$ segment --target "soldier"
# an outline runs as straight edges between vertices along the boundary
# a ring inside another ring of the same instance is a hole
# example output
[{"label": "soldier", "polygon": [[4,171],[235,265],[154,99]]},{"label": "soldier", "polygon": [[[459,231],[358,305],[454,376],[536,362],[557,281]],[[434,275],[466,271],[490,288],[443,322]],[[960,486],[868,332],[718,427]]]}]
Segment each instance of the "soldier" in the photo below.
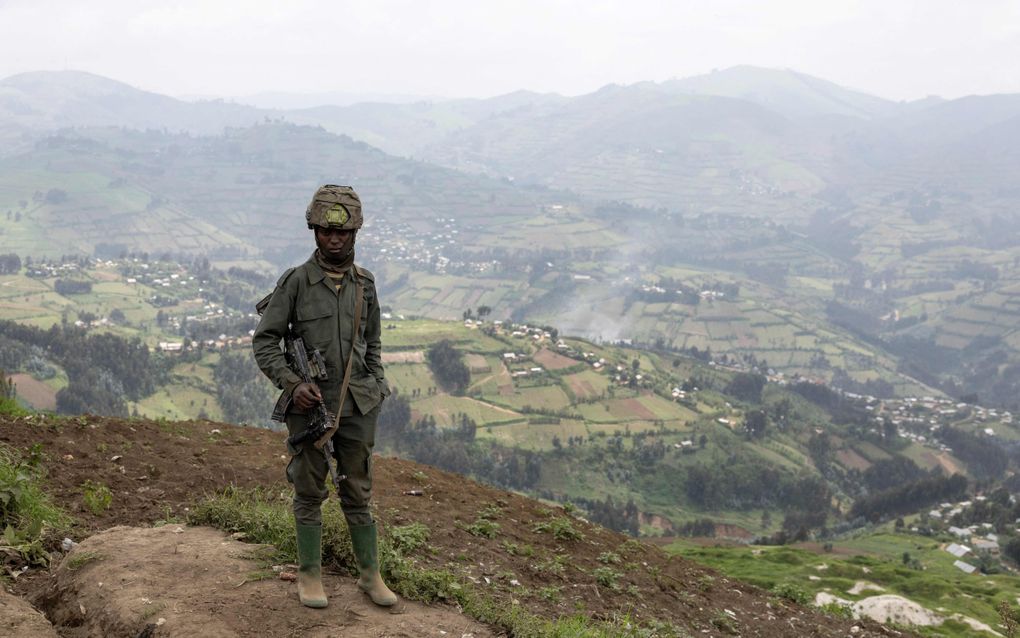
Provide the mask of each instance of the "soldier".
[{"label": "soldier", "polygon": [[[339,488],[342,511],[347,522],[360,573],[358,585],[377,605],[392,606],[398,601],[379,574],[376,526],[370,511],[372,450],[374,445],[376,423],[382,401],[389,393],[381,360],[380,311],[372,273],[354,264],[356,234],[363,222],[360,199],[351,187],[327,185],[319,187],[305,213],[308,228],[314,231],[317,249],[304,264],[287,270],[279,280],[253,336],[253,353],[262,372],[291,398],[285,421],[291,436],[308,428],[310,410],[323,401],[331,414],[340,414],[340,426],[331,439],[340,473],[346,475]],[[299,561],[298,594],[303,605],[320,608],[328,604],[321,580],[321,505],[328,497],[326,455],[309,439],[296,447],[288,446],[292,456],[285,472],[296,493],[293,500]],[[289,329],[311,349],[318,349],[324,356],[328,381],[321,387],[303,381],[288,365],[279,344]],[[347,391],[341,396],[342,379],[347,376]]]}]

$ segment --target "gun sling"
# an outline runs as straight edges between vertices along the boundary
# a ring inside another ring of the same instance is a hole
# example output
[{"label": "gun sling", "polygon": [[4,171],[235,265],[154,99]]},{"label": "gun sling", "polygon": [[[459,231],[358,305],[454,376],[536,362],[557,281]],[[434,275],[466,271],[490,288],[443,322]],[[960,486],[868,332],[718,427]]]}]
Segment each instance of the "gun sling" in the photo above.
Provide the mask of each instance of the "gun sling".
[{"label": "gun sling", "polygon": [[356,282],[356,293],[352,331],[351,346],[340,388],[340,398],[333,425],[327,430],[321,438],[316,441],[315,446],[321,449],[339,428],[342,410],[348,390],[354,356],[354,347],[359,332],[361,313],[363,303],[364,287],[359,278],[355,275]]}]

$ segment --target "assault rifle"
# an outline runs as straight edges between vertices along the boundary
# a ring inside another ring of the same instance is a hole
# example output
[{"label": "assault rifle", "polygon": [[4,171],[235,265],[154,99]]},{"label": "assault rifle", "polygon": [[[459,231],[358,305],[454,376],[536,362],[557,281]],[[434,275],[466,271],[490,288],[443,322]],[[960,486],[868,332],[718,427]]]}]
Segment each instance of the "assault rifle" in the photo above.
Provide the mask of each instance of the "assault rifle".
[{"label": "assault rifle", "polygon": [[[302,338],[290,335],[285,338],[286,355],[291,368],[301,377],[303,383],[315,384],[316,380],[323,381],[328,379],[325,362],[319,350],[313,349],[310,360]],[[321,400],[309,413],[308,426],[304,431],[293,435],[286,440],[293,450],[306,441],[310,440],[315,441],[323,437],[333,425],[335,417]],[[321,449],[324,454],[331,478],[339,494],[341,481],[347,479],[346,475],[339,474],[335,465],[334,450],[331,437],[327,437]],[[277,412],[280,411],[282,402],[282,417],[292,399],[291,394],[285,392],[278,401],[272,418],[283,421],[283,418],[277,419]]]}]

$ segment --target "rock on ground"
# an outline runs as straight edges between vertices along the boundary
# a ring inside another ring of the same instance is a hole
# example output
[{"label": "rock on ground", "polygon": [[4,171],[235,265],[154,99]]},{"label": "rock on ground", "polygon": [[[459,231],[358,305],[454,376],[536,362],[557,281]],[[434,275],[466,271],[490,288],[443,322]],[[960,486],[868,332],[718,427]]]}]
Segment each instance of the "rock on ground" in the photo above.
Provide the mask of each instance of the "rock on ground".
[{"label": "rock on ground", "polygon": [[256,556],[261,546],[242,543],[215,529],[174,525],[155,528],[115,527],[84,540],[62,560],[42,604],[64,636],[201,636],[210,638],[299,635],[306,638],[345,635],[372,637],[470,636],[489,638],[495,635],[486,627],[448,607],[429,607],[402,601],[394,611],[375,607],[356,586],[352,576],[327,574],[323,580],[331,602],[326,609],[314,610],[299,605],[295,583],[281,580],[275,575],[259,580],[267,572]]},{"label": "rock on ground", "polygon": [[11,594],[0,588],[0,636],[9,636],[21,638],[57,638],[58,634],[43,614],[35,609],[25,601]]}]

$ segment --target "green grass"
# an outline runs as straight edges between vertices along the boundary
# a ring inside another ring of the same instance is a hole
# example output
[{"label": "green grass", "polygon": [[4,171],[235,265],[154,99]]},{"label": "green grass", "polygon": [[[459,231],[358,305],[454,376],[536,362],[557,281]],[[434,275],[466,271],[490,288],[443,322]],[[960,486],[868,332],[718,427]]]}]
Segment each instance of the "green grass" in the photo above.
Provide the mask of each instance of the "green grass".
[{"label": "green grass", "polygon": [[89,551],[79,550],[70,555],[65,563],[67,568],[71,571],[78,571],[88,564],[103,559],[103,555],[94,551]]},{"label": "green grass", "polygon": [[[680,638],[688,635],[678,628],[667,625],[642,625],[625,616],[615,616],[605,620],[596,620],[582,616],[548,619],[537,616],[518,605],[510,605],[448,571],[423,567],[412,556],[427,536],[427,530],[405,526],[393,528],[388,535],[385,530],[380,545],[380,565],[388,584],[402,597],[427,603],[443,600],[455,603],[468,615],[502,629],[518,638],[574,638],[581,636],[596,638]],[[247,541],[272,545],[276,550],[273,560],[294,561],[297,556],[289,493],[258,489],[246,490],[231,488],[221,494],[202,500],[189,514],[188,523],[198,525],[210,525],[226,531],[243,532]],[[322,551],[323,563],[352,573],[356,571],[347,528],[337,507],[326,506],[324,510]]]},{"label": "green grass", "polygon": [[425,363],[391,363],[386,365],[385,370],[386,377],[391,387],[396,389],[405,397],[410,398],[413,390],[420,390],[422,395],[426,395],[428,388],[439,386]]},{"label": "green grass", "polygon": [[570,406],[571,402],[569,398],[559,385],[548,385],[544,386],[517,388],[512,395],[496,397],[492,397],[492,400],[516,410],[521,410],[527,407],[536,410],[540,409],[549,410],[561,410]]},{"label": "green grass", "polygon": [[540,533],[547,533],[552,535],[556,540],[582,540],[584,536],[573,524],[569,518],[563,517],[559,517],[546,521],[537,522],[533,527],[533,531]]},{"label": "green grass", "polygon": [[32,412],[21,406],[15,398],[0,397],[0,415],[4,415],[16,417],[26,416]]},{"label": "green grass", "polygon": [[68,529],[72,519],[53,503],[50,498],[42,489],[41,450],[33,449],[26,455],[0,443],[0,528],[4,531],[0,539],[0,551],[9,551],[31,564],[47,565],[49,556],[44,547],[45,540]]},{"label": "green grass", "polygon": [[[1020,594],[1020,584],[1014,576],[1003,574],[965,574],[953,566],[954,557],[940,548],[944,541],[915,535],[875,531],[852,538],[833,541],[833,552],[816,552],[788,547],[704,547],[683,541],[673,543],[668,550],[717,569],[728,575],[773,591],[785,598],[814,600],[817,594],[824,591],[854,602],[880,593],[901,595],[947,617],[957,613],[994,626],[999,622],[997,608],[1004,599],[1013,605]],[[955,620],[934,628],[916,630],[924,635],[975,638],[984,635]],[[848,592],[860,580],[885,588],[883,592],[868,590],[856,595]],[[905,553],[918,562],[912,567],[902,562]]]},{"label": "green grass", "polygon": [[453,425],[456,415],[465,414],[480,426],[490,423],[497,423],[522,418],[519,414],[501,407],[490,405],[482,401],[468,397],[459,397],[443,394],[439,394],[415,400],[412,404],[412,408],[416,411],[425,414],[430,414],[435,417],[439,426]]}]

